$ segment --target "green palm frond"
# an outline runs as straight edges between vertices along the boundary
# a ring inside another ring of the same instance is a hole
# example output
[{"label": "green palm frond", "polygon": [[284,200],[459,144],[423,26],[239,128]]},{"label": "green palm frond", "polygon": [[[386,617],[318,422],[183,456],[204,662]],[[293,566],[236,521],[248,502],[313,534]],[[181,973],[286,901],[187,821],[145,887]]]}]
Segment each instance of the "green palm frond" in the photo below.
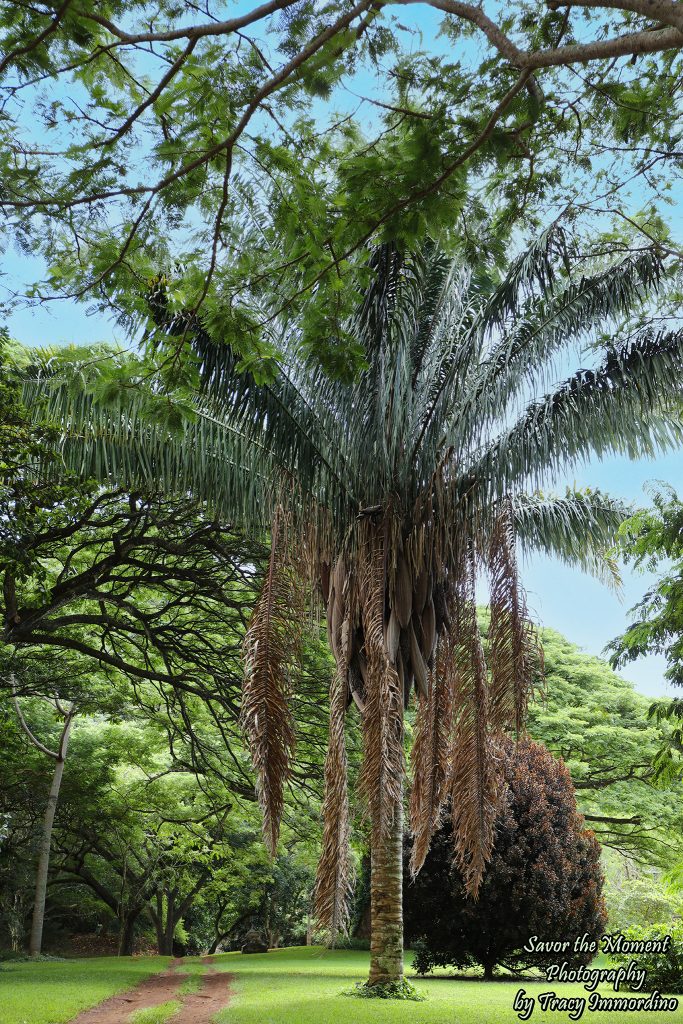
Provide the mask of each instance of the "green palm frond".
[{"label": "green palm frond", "polygon": [[616,560],[611,551],[619,527],[631,515],[632,507],[597,490],[587,490],[571,491],[564,496],[522,495],[515,500],[514,507],[515,526],[517,539],[524,554],[542,552],[556,557],[568,565],[577,566],[608,583],[618,586],[620,582]]},{"label": "green palm frond", "polygon": [[547,296],[553,292],[562,270],[570,270],[575,247],[557,220],[547,228],[518,256],[511,263],[504,278],[487,298],[482,317],[486,323],[501,327],[509,320],[517,316],[522,308],[535,295]]},{"label": "green palm frond", "polygon": [[595,339],[595,334],[618,330],[620,319],[630,314],[647,297],[651,299],[661,285],[664,269],[661,258],[656,250],[647,250],[591,276],[565,280],[562,286],[528,304],[505,328],[486,355],[468,392],[471,426],[475,430],[487,414],[494,421],[510,391],[526,382],[527,386],[543,385],[557,353],[566,350],[569,342],[575,346]]},{"label": "green palm frond", "polygon": [[476,479],[486,479],[507,490],[518,488],[524,483],[537,487],[552,473],[592,454],[603,456],[609,453],[621,453],[633,458],[654,456],[683,441],[683,428],[671,411],[681,392],[679,370],[683,356],[683,331],[652,332],[646,329],[621,348],[612,348],[596,369],[580,369],[551,393],[529,404],[520,420],[496,438],[486,452],[466,467]]},{"label": "green palm frond", "polygon": [[[75,363],[66,374],[63,366],[48,367],[38,375],[34,366],[24,381],[23,398],[36,419],[45,418],[62,426],[60,451],[63,468],[81,477],[110,483],[125,481],[125,487],[197,497],[225,520],[241,522],[252,534],[269,529],[273,511],[284,491],[293,507],[299,506],[299,521],[308,521],[325,507],[338,519],[346,519],[357,507],[340,478],[327,470],[321,456],[298,450],[294,444],[284,454],[269,446],[268,432],[249,429],[248,417],[231,419],[218,404],[213,406],[196,394],[181,410],[171,428],[165,414],[174,411],[173,399],[156,395],[153,403],[145,381],[125,389],[111,400],[98,400],[97,381],[93,379],[93,367],[89,362],[85,368]],[[311,465],[311,475],[303,478],[296,471],[302,461]],[[293,465],[286,460],[294,452],[297,456]],[[324,477],[319,488],[315,478]]]}]

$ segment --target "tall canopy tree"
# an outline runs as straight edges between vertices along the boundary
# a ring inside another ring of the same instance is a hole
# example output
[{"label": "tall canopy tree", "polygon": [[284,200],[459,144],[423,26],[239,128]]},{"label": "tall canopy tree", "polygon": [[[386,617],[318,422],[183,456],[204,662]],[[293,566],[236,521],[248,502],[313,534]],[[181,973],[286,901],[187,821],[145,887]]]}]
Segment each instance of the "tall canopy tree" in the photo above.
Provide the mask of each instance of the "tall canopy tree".
[{"label": "tall canopy tree", "polygon": [[[359,781],[372,824],[372,984],[402,978],[401,854],[404,764],[403,714],[414,687],[418,698],[411,804],[415,872],[420,868],[446,801],[451,798],[455,855],[471,892],[477,891],[491,849],[499,786],[489,753],[489,735],[523,725],[527,697],[538,669],[537,645],[527,618],[517,567],[517,548],[545,550],[583,567],[605,572],[604,552],[624,514],[623,506],[596,492],[547,498],[536,489],[556,471],[591,452],[653,452],[680,437],[667,409],[679,388],[676,371],[683,348],[683,332],[654,332],[633,322],[621,341],[617,329],[661,281],[664,267],[653,249],[580,279],[565,271],[571,253],[558,229],[547,232],[495,282],[485,264],[470,269],[429,244],[408,257],[387,245],[373,252],[370,289],[349,327],[364,350],[367,367],[353,383],[331,380],[319,369],[297,359],[297,338],[267,384],[235,371],[236,357],[229,346],[216,346],[192,316],[166,318],[166,331],[192,335],[205,386],[177,436],[139,414],[146,400],[125,387],[106,405],[59,377],[27,384],[27,395],[47,397],[51,414],[64,424],[63,458],[90,473],[192,491],[256,530],[271,528],[270,568],[249,628],[242,714],[257,772],[266,841],[274,850],[294,736],[289,708],[290,660],[304,601],[299,583],[304,571],[321,586],[337,670],[330,687],[330,740],[326,769],[325,836],[316,889],[318,916],[334,931],[345,924],[349,878],[344,716],[352,704],[360,715],[365,753]],[[482,570],[491,580],[490,680],[476,622],[475,581]],[[594,369],[581,369],[547,391],[555,363],[589,341],[594,344]]]},{"label": "tall canopy tree", "polygon": [[[156,722],[167,737],[173,771],[217,775],[232,795],[254,800],[253,777],[238,729],[242,641],[247,617],[268,551],[262,540],[248,539],[208,516],[184,495],[168,498],[99,487],[91,478],[62,472],[55,454],[44,457],[40,476],[33,471],[58,434],[46,424],[29,423],[20,400],[20,382],[5,364],[0,399],[3,429],[0,434],[0,563],[2,628],[0,632],[0,711],[13,709],[28,741],[53,763],[53,773],[46,792],[35,786],[32,798],[45,801],[36,853],[37,865],[30,953],[40,955],[53,828],[69,741],[75,715],[126,716],[133,709]],[[323,646],[311,633],[301,662],[299,698],[306,707],[302,715],[299,785],[310,796],[319,793],[326,724],[319,702],[327,677],[316,670]],[[164,944],[169,946],[174,896],[165,902]],[[35,717],[35,704],[46,706],[61,724],[56,733],[54,723]],[[124,948],[132,941],[133,914],[122,914]],[[15,346],[12,353],[26,363],[29,357]]]},{"label": "tall canopy tree", "polygon": [[22,729],[34,747],[46,755],[54,761],[54,768],[43,820],[37,869],[31,933],[29,945],[29,952],[32,957],[37,957],[41,954],[44,922],[45,905],[51,848],[53,826],[72,726],[78,710],[74,702],[63,708],[57,696],[50,703],[56,715],[60,716],[62,728],[55,751],[44,745],[35,735],[27,721],[18,699],[15,694],[15,707]]}]

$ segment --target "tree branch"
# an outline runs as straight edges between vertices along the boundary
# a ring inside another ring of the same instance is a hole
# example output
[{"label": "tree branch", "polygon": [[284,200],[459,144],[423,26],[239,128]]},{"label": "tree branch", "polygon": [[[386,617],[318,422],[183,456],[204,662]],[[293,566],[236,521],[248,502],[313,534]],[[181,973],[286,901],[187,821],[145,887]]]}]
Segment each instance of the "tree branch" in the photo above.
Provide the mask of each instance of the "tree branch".
[{"label": "tree branch", "polygon": [[51,23],[40,33],[26,45],[9,52],[0,61],[0,76],[5,70],[5,69],[19,57],[26,55],[38,46],[57,30],[72,1],[73,0],[65,0],[57,10]]},{"label": "tree branch", "polygon": [[583,816],[586,821],[589,821],[612,824],[635,825],[639,825],[643,822],[641,816],[634,816],[630,818],[626,818],[611,816],[589,814],[584,812]]},{"label": "tree branch", "polygon": [[128,33],[106,18],[90,10],[79,9],[76,13],[82,18],[96,22],[125,44],[164,42],[185,39],[196,41],[204,37],[228,35],[251,25],[273,14],[296,4],[299,0],[272,0],[272,2],[264,4],[243,15],[236,18],[166,31],[150,31],[142,33]]},{"label": "tree branch", "polygon": [[56,761],[60,760],[62,749],[64,736],[62,733],[62,739],[58,752],[52,751],[43,744],[32,732],[24,716],[20,706],[17,694],[14,673],[10,678],[14,706],[22,729],[25,734],[33,745],[40,751]]}]

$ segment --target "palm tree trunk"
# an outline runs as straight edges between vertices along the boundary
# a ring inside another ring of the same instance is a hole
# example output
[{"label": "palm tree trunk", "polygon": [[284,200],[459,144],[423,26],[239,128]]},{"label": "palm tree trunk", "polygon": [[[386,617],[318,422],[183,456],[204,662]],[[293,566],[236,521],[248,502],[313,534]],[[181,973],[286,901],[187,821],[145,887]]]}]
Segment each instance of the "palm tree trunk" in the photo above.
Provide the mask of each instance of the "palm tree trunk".
[{"label": "palm tree trunk", "polygon": [[371,963],[368,985],[400,982],[403,978],[403,917],[402,894],[403,862],[403,817],[402,800],[399,799],[393,809],[393,817],[389,832],[384,840],[373,845],[371,861]]},{"label": "palm tree trunk", "polygon": [[29,946],[29,955],[34,958],[41,955],[45,910],[45,906],[53,826],[64,769],[72,716],[68,716],[63,729],[58,755],[55,760],[55,766],[42,825],[36,880],[31,932]]}]

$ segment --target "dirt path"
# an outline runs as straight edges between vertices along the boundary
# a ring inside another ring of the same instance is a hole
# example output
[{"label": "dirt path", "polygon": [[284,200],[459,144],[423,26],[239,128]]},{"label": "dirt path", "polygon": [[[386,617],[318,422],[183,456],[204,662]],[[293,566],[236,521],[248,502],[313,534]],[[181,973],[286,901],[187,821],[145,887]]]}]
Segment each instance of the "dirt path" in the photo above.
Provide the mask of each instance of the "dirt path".
[{"label": "dirt path", "polygon": [[182,959],[175,959],[163,973],[151,976],[141,983],[134,989],[119,995],[113,996],[94,1007],[79,1014],[70,1024],[122,1024],[130,1018],[131,1014],[138,1010],[157,1006],[176,998],[181,984],[188,976],[176,969],[182,965]]},{"label": "dirt path", "polygon": [[[231,994],[229,987],[233,975],[219,971],[210,965],[201,979],[202,983],[199,992],[188,995],[184,998],[180,1011],[170,1019],[169,1024],[211,1024],[215,1015],[227,1005]],[[203,964],[212,965],[213,958],[208,956],[203,958]]]},{"label": "dirt path", "polygon": [[113,996],[98,1005],[78,1015],[69,1024],[126,1024],[134,1012],[143,1009],[152,1008],[175,999],[181,1002],[181,1009],[169,1019],[169,1024],[212,1024],[214,1016],[228,1004],[230,996],[229,986],[233,976],[210,966],[214,959],[207,955],[202,962],[209,966],[201,979],[201,987],[198,992],[186,995],[179,994],[179,988],[189,975],[177,969],[183,965],[183,959],[175,959],[164,972],[151,976],[134,989],[120,995]]}]

